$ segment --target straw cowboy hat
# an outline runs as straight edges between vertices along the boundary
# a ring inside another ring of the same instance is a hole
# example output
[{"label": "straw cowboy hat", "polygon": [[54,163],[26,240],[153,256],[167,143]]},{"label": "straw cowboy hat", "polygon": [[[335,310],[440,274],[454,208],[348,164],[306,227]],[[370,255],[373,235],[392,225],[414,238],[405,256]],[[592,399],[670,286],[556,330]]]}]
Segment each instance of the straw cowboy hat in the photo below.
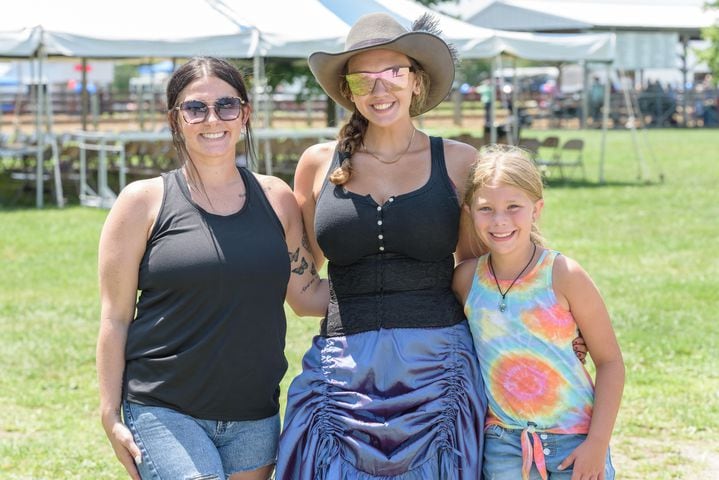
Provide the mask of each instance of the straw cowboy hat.
[{"label": "straw cowboy hat", "polygon": [[415,60],[430,77],[430,84],[425,105],[417,115],[430,110],[440,103],[450,92],[454,78],[456,55],[455,49],[440,38],[436,20],[429,14],[425,14],[413,23],[412,30],[407,30],[390,15],[383,13],[373,13],[361,17],[351,29],[346,39],[344,51],[336,53],[318,52],[311,54],[308,61],[311,71],[328,96],[351,112],[355,108],[350,99],[343,96],[340,89],[341,77],[346,73],[345,68],[349,59],[358,53],[380,49],[388,49],[402,53]]}]

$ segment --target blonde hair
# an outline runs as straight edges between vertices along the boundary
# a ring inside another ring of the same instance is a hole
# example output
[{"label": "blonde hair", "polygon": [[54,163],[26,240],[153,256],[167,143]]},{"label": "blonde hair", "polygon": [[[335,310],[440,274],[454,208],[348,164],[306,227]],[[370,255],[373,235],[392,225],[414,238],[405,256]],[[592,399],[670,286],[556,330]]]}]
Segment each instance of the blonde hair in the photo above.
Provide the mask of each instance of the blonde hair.
[{"label": "blonde hair", "polygon": [[[535,203],[543,198],[543,183],[541,174],[532,159],[531,153],[521,148],[509,145],[494,144],[480,148],[476,161],[472,167],[466,184],[463,203],[471,208],[476,192],[483,187],[503,184],[517,188],[524,192]],[[544,246],[545,242],[535,221],[531,226],[530,240],[539,246]],[[475,239],[479,244],[482,251],[487,252],[487,247],[475,235]]]},{"label": "blonde hair", "polygon": [[[338,133],[338,149],[342,157],[339,167],[330,173],[329,180],[336,185],[344,185],[350,178],[352,173],[351,156],[361,148],[368,125],[368,120],[355,108],[351,116]],[[411,117],[418,115],[424,108],[429,90],[430,84],[429,74],[421,68],[417,62],[410,58],[410,62],[413,67],[418,87],[419,93],[412,95],[409,112]],[[346,98],[351,98],[351,93],[344,76],[341,77],[340,92]]]}]

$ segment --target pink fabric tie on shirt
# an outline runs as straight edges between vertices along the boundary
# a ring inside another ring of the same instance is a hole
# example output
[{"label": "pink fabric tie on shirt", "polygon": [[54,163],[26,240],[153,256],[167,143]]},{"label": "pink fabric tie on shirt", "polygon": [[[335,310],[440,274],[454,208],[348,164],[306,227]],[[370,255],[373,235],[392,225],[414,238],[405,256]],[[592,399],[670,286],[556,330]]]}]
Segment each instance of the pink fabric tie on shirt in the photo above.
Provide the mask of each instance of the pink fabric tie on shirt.
[{"label": "pink fabric tie on shirt", "polygon": [[[541,440],[537,434],[533,425],[530,425],[528,428],[523,430],[521,436],[522,460],[522,480],[528,480],[533,462],[536,465],[542,480],[547,480],[548,476],[547,472],[543,446]],[[531,433],[532,442],[529,437]]]}]

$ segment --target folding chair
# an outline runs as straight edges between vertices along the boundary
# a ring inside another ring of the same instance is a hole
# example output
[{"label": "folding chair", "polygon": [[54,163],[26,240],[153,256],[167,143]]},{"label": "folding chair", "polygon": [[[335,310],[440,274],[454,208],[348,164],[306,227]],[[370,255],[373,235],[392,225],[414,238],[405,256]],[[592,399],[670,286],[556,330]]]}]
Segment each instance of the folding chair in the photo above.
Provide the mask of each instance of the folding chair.
[{"label": "folding chair", "polygon": [[[550,168],[558,166],[557,161],[558,149],[560,141],[558,136],[546,136],[537,148],[537,152],[535,160],[535,164],[539,167],[543,174],[549,176],[550,174]],[[560,169],[560,174],[562,173]]]},{"label": "folding chair", "polygon": [[564,142],[557,152],[556,161],[557,166],[560,170],[560,174],[564,179],[564,168],[581,168],[582,172],[582,178],[586,180],[586,173],[583,161],[583,155],[584,141],[581,139],[571,139]]},{"label": "folding chair", "polygon": [[519,138],[518,146],[530,152],[533,158],[537,156],[541,143],[540,141],[534,138]]}]

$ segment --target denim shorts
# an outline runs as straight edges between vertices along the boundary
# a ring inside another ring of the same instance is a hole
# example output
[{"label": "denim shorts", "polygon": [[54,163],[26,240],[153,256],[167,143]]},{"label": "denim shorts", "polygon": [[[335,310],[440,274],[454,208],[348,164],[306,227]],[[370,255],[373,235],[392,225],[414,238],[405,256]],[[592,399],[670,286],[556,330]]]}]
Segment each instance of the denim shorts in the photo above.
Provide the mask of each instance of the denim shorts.
[{"label": "denim shorts", "polygon": [[123,402],[124,421],[132,433],[142,455],[142,463],[137,466],[142,479],[224,479],[237,472],[250,471],[276,463],[280,425],[279,414],[261,420],[243,421],[219,421],[198,419],[168,408],[141,405],[133,402]]},{"label": "denim shorts", "polygon": [[[521,438],[522,430],[517,429],[511,430],[495,425],[489,425],[485,430],[484,458],[483,463],[483,479],[488,480],[516,480],[522,478],[522,459]],[[572,466],[562,471],[556,469],[564,459],[586,439],[586,435],[574,434],[557,434],[538,432],[543,448],[548,478],[554,480],[570,480],[572,475]],[[609,450],[607,452],[605,467],[605,480],[614,480],[615,472],[611,462]],[[536,465],[532,465],[529,480],[541,480],[540,475]]]}]

